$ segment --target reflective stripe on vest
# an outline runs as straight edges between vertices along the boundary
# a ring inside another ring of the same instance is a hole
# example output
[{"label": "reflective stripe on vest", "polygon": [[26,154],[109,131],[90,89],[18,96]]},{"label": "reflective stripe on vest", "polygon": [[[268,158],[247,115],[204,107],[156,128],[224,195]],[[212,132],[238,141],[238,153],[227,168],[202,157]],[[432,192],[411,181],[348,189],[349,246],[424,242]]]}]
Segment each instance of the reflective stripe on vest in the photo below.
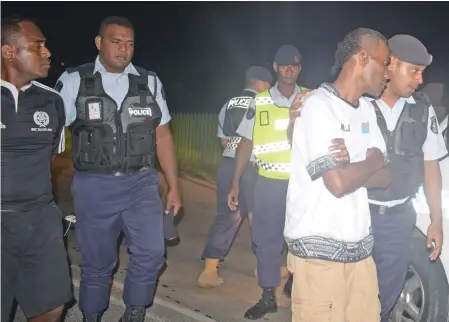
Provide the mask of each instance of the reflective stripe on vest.
[{"label": "reflective stripe on vest", "polygon": [[241,137],[231,137],[228,141],[226,148],[230,150],[236,150],[241,140]]},{"label": "reflective stripe on vest", "polygon": [[260,159],[256,159],[256,163],[260,169],[262,169],[267,172],[271,172],[274,171],[289,174],[290,170],[290,163],[274,163],[266,162]]},{"label": "reflective stripe on vest", "polygon": [[256,156],[261,154],[274,152],[278,152],[288,150],[290,150],[290,145],[288,141],[283,141],[285,142],[278,142],[270,143],[262,145],[257,145],[253,147],[253,152]]}]

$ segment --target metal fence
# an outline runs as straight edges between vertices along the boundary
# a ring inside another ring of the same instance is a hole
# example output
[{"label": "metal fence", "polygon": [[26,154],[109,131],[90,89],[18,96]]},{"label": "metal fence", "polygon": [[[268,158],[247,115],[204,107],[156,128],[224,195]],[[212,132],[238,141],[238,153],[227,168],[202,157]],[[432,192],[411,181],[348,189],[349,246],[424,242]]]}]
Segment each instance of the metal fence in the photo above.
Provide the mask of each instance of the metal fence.
[{"label": "metal fence", "polygon": [[203,113],[174,113],[172,116],[172,130],[174,137],[175,145],[177,153],[179,166],[181,170],[193,173],[200,176],[214,177],[217,168],[221,159],[222,150],[219,143],[217,136],[218,118],[217,114]]},{"label": "metal fence", "polygon": [[[172,113],[171,129],[173,133],[175,146],[177,154],[179,167],[182,170],[200,176],[213,179],[217,168],[221,158],[221,149],[217,135],[218,118],[217,114],[203,113]],[[66,127],[66,155],[70,155],[72,142],[70,130]]]}]

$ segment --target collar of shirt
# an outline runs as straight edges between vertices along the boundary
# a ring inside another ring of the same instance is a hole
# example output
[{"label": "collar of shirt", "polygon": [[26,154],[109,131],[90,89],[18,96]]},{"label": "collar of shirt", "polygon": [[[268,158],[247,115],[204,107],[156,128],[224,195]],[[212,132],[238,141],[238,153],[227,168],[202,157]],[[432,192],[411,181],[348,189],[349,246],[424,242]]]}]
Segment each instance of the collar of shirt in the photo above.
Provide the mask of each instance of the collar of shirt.
[{"label": "collar of shirt", "polygon": [[413,104],[417,103],[411,95],[409,98],[399,98],[392,108],[386,103],[381,99],[370,99],[370,102],[374,100],[377,104],[385,119],[387,127],[389,131],[393,131],[405,105],[405,103]]},{"label": "collar of shirt", "polygon": [[[4,80],[1,80],[1,86],[2,86],[9,89],[13,96],[15,103],[15,109],[17,113],[18,107],[18,100],[19,92],[15,86],[11,83]],[[23,92],[24,92],[28,89],[33,85],[34,81],[31,81],[29,84],[22,86],[20,90]]]},{"label": "collar of shirt", "polygon": [[[393,109],[398,106],[405,105],[405,103],[413,104],[417,103],[416,102],[413,97],[414,96],[411,96],[407,98],[400,97],[393,107]],[[371,101],[375,100],[378,104],[380,103],[384,105],[389,106],[381,99],[379,99],[369,98],[370,102]]]},{"label": "collar of shirt", "polygon": [[293,93],[290,98],[285,97],[279,90],[278,87],[278,83],[277,83],[272,87],[271,87],[269,91],[272,98],[276,105],[283,107],[289,107],[291,106],[296,95],[302,92],[301,88],[296,84]]},{"label": "collar of shirt", "polygon": [[[98,55],[95,61],[95,65],[93,73],[94,75],[96,72],[100,72],[102,74],[106,73],[109,74],[114,74],[108,72],[100,61],[99,57]],[[129,74],[133,74],[137,76],[141,76],[140,75],[137,71],[132,63],[130,62],[123,72],[117,75]]]},{"label": "collar of shirt", "polygon": [[245,88],[244,91],[248,91],[252,92],[256,94],[257,94],[259,93],[255,90],[250,88]]}]

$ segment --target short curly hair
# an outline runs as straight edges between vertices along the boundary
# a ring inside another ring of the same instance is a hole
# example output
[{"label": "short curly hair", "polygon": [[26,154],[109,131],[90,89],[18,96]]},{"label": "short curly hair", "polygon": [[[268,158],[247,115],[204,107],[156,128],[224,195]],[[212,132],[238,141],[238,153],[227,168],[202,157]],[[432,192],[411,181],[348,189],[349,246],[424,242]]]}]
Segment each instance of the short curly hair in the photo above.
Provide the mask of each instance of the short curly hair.
[{"label": "short curly hair", "polygon": [[108,16],[101,22],[98,34],[101,36],[103,36],[106,29],[109,25],[116,25],[129,28],[134,32],[134,27],[130,20],[125,17],[119,16]]},{"label": "short curly hair", "polygon": [[387,41],[386,37],[379,32],[372,29],[366,28],[358,28],[351,31],[346,35],[342,41],[338,43],[337,48],[335,55],[335,62],[333,66],[333,71],[335,75],[350,58],[358,52],[363,49],[367,49],[365,39],[370,40],[369,44],[377,44],[381,41]]},{"label": "short curly hair", "polygon": [[13,36],[22,32],[22,30],[20,26],[21,23],[31,23],[35,24],[35,21],[26,17],[18,15],[15,15],[4,18],[1,19],[1,45],[10,44],[10,42]]}]

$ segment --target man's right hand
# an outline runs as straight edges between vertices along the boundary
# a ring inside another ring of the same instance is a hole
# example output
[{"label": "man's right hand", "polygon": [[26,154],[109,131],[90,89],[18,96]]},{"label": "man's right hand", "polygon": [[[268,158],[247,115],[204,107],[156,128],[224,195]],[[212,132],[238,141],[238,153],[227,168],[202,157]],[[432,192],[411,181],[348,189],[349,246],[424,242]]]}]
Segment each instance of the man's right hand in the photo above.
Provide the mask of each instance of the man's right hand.
[{"label": "man's right hand", "polygon": [[236,211],[238,207],[239,188],[239,186],[237,185],[233,185],[231,188],[231,189],[228,194],[227,200],[228,202],[228,206],[231,211]]},{"label": "man's right hand", "polygon": [[367,160],[371,160],[377,169],[379,169],[383,167],[384,165],[384,157],[382,152],[377,148],[369,148],[368,150],[367,148],[366,158]]}]

